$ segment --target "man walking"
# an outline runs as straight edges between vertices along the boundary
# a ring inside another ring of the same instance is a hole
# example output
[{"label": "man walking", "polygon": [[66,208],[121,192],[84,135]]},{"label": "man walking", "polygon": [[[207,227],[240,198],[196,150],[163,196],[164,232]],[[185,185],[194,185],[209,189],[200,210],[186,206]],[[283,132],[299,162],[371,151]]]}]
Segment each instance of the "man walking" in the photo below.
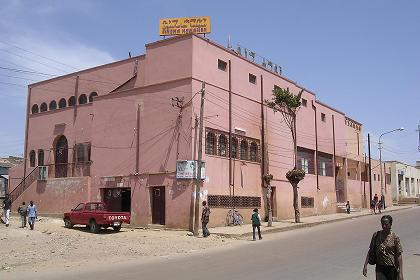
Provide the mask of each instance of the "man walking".
[{"label": "man walking", "polygon": [[32,230],[34,229],[34,225],[35,221],[37,218],[37,210],[36,205],[32,202],[34,201],[30,201],[30,205],[27,208],[28,223],[29,223],[31,231]]},{"label": "man walking", "polygon": [[210,212],[210,208],[207,206],[207,202],[205,201],[202,202],[203,207],[201,221],[202,223],[203,237],[208,237],[210,234],[209,229],[208,231],[207,225],[209,221]]},{"label": "man walking", "polygon": [[261,219],[257,208],[255,208],[251,217],[252,224],[253,230],[253,241],[257,240],[256,239],[256,228],[258,231],[259,240],[261,240],[262,239],[260,225],[261,227]]},{"label": "man walking", "polygon": [[9,194],[6,194],[5,198],[3,202],[3,207],[5,220],[4,221],[7,227],[9,226],[10,214],[12,203],[11,198],[10,200]]},{"label": "man walking", "polygon": [[27,219],[27,205],[26,207],[25,202],[22,202],[22,206],[21,204],[18,209],[19,216],[20,214],[22,224],[21,227],[22,228],[26,227]]}]

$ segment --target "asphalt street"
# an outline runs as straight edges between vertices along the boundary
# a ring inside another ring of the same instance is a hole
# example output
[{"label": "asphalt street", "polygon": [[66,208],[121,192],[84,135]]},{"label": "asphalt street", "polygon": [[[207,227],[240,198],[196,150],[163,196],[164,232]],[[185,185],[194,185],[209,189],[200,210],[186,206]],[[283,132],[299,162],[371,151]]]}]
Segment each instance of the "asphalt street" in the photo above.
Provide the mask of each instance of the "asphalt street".
[{"label": "asphalt street", "polygon": [[[380,215],[371,215],[318,226],[263,236],[263,240],[227,247],[202,251],[183,256],[161,257],[145,262],[133,262],[121,264],[106,264],[99,266],[66,271],[53,271],[30,273],[22,273],[14,272],[6,275],[8,280],[17,279],[58,279],[62,280],[79,279],[127,280],[140,279],[198,279],[202,280],[229,279],[253,280],[258,279],[309,279],[313,280],[322,279],[339,279],[344,280],[357,279],[374,279],[374,269],[371,265],[368,270],[368,278],[362,276],[362,267],[373,232],[380,229]],[[404,273],[405,279],[419,279],[420,271],[420,207],[389,213],[394,217],[393,230],[400,236],[403,248]]]}]

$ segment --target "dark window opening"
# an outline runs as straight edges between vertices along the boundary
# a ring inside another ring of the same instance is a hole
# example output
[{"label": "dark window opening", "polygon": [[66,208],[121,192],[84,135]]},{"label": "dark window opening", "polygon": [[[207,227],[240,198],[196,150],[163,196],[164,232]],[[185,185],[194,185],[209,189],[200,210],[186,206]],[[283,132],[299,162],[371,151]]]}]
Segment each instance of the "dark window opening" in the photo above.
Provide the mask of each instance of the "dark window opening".
[{"label": "dark window opening", "polygon": [[324,123],[326,120],[326,115],[323,113],[321,113],[321,119]]},{"label": "dark window opening", "polygon": [[261,197],[241,196],[218,195],[208,195],[208,203],[209,207],[218,208],[228,208],[232,207],[241,208],[260,208],[261,206]]},{"label": "dark window opening", "polygon": [[255,84],[256,84],[256,76],[250,73],[249,74],[249,82]]},{"label": "dark window opening", "polygon": [[304,208],[314,208],[314,197],[301,197],[301,207]]},{"label": "dark window opening", "polygon": [[46,103],[42,103],[40,107],[40,112],[44,112],[48,111],[48,105]]},{"label": "dark window opening", "polygon": [[210,132],[208,132],[206,139],[206,154],[215,155],[216,153],[216,137],[214,133]]},{"label": "dark window opening", "polygon": [[218,69],[221,70],[226,71],[227,66],[227,62],[226,62],[222,60],[218,59]]},{"label": "dark window opening", "polygon": [[31,150],[29,155],[30,159],[30,167],[35,167],[36,157],[35,151],[33,150]]},{"label": "dark window opening", "polygon": [[35,104],[33,105],[31,110],[32,114],[35,114],[39,112],[39,108],[37,104]]},{"label": "dark window opening", "polygon": [[252,142],[250,146],[250,160],[256,162],[258,161],[258,147],[256,143],[254,142]]},{"label": "dark window opening", "polygon": [[57,109],[57,105],[56,100],[55,102],[54,100],[50,102],[49,106],[49,110],[53,110]]},{"label": "dark window opening", "polygon": [[238,142],[237,138],[233,137],[232,139],[231,148],[232,149],[231,153],[231,157],[234,158],[238,158],[238,153],[237,155],[238,149]]},{"label": "dark window opening", "polygon": [[79,97],[78,102],[79,100],[79,105],[86,104],[88,102],[87,97],[85,94],[81,94]]},{"label": "dark window opening", "polygon": [[65,108],[67,105],[66,99],[63,98],[59,100],[59,102],[58,107],[61,108]]},{"label": "dark window opening", "polygon": [[302,106],[307,107],[307,100],[302,98]]},{"label": "dark window opening", "polygon": [[77,163],[83,163],[88,162],[90,161],[91,151],[91,145],[88,141],[87,143],[76,143],[74,149],[74,161]]},{"label": "dark window opening", "polygon": [[44,166],[44,151],[42,150],[38,150],[38,165],[40,166]]},{"label": "dark window opening", "polygon": [[90,92],[89,99],[89,103],[93,102],[94,98],[94,97],[98,96],[97,92],[92,92],[91,94]]},{"label": "dark window opening", "polygon": [[227,137],[225,135],[221,135],[219,136],[219,140],[218,155],[221,156],[227,156]]},{"label": "dark window opening", "polygon": [[240,159],[243,160],[248,160],[248,142],[246,140],[242,140],[241,142],[240,149]]},{"label": "dark window opening", "polygon": [[72,96],[68,99],[68,106],[70,107],[75,106],[75,105],[76,101],[75,103],[75,98],[76,97]]},{"label": "dark window opening", "polygon": [[333,164],[332,155],[324,153],[319,152],[318,155],[318,174],[321,176],[326,176],[333,177]]},{"label": "dark window opening", "polygon": [[297,159],[298,167],[305,171],[306,174],[315,174],[314,153],[314,151],[312,150],[300,147],[297,147]]}]

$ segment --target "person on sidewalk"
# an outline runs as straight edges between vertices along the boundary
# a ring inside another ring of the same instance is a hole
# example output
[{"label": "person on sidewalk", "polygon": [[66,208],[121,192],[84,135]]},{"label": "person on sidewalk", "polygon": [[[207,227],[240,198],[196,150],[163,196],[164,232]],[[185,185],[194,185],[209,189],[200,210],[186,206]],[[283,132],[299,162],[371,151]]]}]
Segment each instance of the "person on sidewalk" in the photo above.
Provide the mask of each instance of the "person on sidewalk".
[{"label": "person on sidewalk", "polygon": [[10,198],[9,194],[6,194],[3,203],[4,221],[4,222],[7,228],[9,225],[10,217],[10,213],[12,205],[12,202]]},{"label": "person on sidewalk", "polygon": [[383,201],[382,203],[382,199],[381,199],[378,201],[377,208],[379,212],[379,214],[383,213],[381,212]]},{"label": "person on sidewalk", "polygon": [[209,229],[208,231],[207,225],[209,221],[210,212],[210,208],[207,206],[207,202],[205,201],[202,202],[203,207],[201,221],[202,223],[203,237],[208,237],[210,234]]},{"label": "person on sidewalk", "polygon": [[22,228],[26,227],[27,219],[27,205],[26,207],[25,202],[22,202],[22,205],[19,206],[17,211],[19,214],[21,218],[21,228]]},{"label": "person on sidewalk", "polygon": [[376,204],[375,200],[372,200],[370,203],[371,214],[376,214]]},{"label": "person on sidewalk", "polygon": [[[375,193],[373,200],[374,200],[375,204],[375,210],[377,209],[378,205],[378,201],[379,199],[377,194]],[[375,212],[376,215],[376,211]]]},{"label": "person on sidewalk", "polygon": [[30,201],[30,205],[27,208],[28,224],[29,222],[30,228],[32,231],[34,228],[35,221],[37,218],[37,208],[33,201]]},{"label": "person on sidewalk", "polygon": [[376,265],[375,271],[377,280],[404,280],[403,275],[402,252],[403,252],[400,240],[400,238],[391,230],[393,218],[389,215],[384,215],[381,219],[382,230],[378,231],[373,234],[362,272],[365,277],[367,277],[367,265],[368,263]]},{"label": "person on sidewalk", "polygon": [[252,217],[251,218],[253,230],[253,241],[257,240],[256,239],[256,235],[255,234],[256,228],[258,229],[258,233],[259,239],[260,241],[262,239],[260,227],[261,225],[261,218],[258,212],[258,210],[256,207],[253,211]]},{"label": "person on sidewalk", "polygon": [[349,201],[347,201],[346,206],[346,213],[349,214],[350,214],[350,211],[351,209]]}]

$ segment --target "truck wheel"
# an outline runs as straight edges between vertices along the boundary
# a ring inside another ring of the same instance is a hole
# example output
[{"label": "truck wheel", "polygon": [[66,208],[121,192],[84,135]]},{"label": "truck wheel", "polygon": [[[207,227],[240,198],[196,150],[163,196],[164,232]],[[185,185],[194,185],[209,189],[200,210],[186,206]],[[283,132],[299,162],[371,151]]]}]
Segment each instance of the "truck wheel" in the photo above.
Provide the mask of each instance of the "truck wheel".
[{"label": "truck wheel", "polygon": [[90,228],[90,232],[93,233],[98,233],[100,228],[97,224],[95,220],[91,220],[89,224]]},{"label": "truck wheel", "polygon": [[70,228],[68,229],[73,228],[73,224],[72,224],[70,219],[69,218],[65,218],[64,220],[64,224],[65,228]]},{"label": "truck wheel", "polygon": [[118,232],[119,231],[121,230],[121,225],[119,226],[113,226],[114,231]]}]

